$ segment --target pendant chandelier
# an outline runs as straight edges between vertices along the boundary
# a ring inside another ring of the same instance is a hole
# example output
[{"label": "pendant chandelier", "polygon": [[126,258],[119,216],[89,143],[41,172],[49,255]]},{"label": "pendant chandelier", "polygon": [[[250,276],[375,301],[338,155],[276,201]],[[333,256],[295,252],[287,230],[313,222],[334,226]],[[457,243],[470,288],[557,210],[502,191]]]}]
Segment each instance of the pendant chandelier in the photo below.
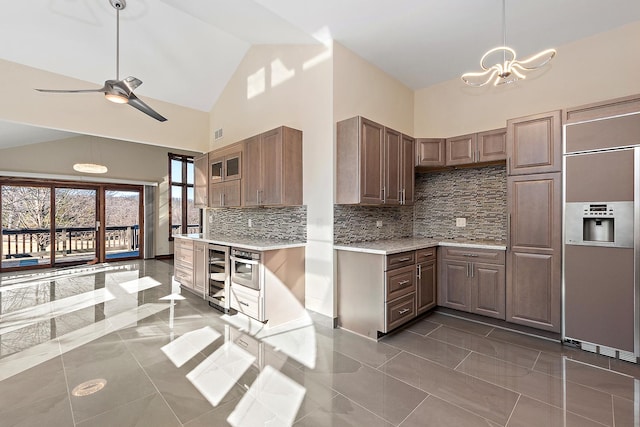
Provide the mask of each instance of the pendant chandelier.
[{"label": "pendant chandelier", "polygon": [[[482,57],[480,61],[480,65],[483,71],[466,73],[461,76],[462,80],[469,86],[478,87],[484,86],[493,81],[494,86],[512,83],[520,79],[526,79],[525,75],[528,71],[532,71],[547,65],[556,54],[556,49],[547,49],[522,60],[516,60],[516,51],[506,45],[506,13],[505,0],[502,0],[502,15],[503,45],[489,50]],[[498,56],[502,53],[502,63],[499,62],[491,66],[486,65],[487,59],[492,56]]]}]

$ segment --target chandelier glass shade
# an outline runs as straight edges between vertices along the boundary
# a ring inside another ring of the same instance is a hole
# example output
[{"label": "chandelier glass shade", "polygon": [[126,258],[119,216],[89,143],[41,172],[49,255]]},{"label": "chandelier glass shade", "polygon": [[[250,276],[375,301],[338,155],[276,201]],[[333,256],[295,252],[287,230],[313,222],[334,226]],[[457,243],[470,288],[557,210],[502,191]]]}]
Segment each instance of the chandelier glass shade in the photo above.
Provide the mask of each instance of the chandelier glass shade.
[{"label": "chandelier glass shade", "polygon": [[[461,76],[463,82],[470,86],[477,87],[484,86],[492,82],[494,86],[512,83],[520,79],[525,79],[527,72],[541,68],[550,62],[556,54],[556,49],[547,49],[521,60],[517,59],[515,50],[507,46],[506,41],[506,23],[505,0],[503,0],[503,45],[489,50],[482,57],[480,61],[480,66],[483,71],[466,73]],[[497,57],[502,60],[490,65],[489,60]]]}]

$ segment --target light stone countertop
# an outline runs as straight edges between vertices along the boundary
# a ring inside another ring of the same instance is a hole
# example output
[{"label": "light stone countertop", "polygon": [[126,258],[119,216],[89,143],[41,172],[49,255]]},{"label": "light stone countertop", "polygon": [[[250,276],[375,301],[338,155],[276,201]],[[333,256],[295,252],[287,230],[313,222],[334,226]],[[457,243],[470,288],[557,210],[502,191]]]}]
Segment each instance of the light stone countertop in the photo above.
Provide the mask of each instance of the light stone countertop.
[{"label": "light stone countertop", "polygon": [[359,252],[386,255],[438,246],[450,246],[483,249],[506,250],[506,245],[504,241],[486,240],[454,239],[410,237],[399,239],[382,240],[339,245],[334,245],[335,250]]},{"label": "light stone countertop", "polygon": [[204,234],[180,234],[173,237],[183,238],[221,245],[251,250],[262,251],[285,249],[305,246],[307,242],[301,241],[291,241],[272,239],[251,238],[247,237],[213,236],[204,237]]}]

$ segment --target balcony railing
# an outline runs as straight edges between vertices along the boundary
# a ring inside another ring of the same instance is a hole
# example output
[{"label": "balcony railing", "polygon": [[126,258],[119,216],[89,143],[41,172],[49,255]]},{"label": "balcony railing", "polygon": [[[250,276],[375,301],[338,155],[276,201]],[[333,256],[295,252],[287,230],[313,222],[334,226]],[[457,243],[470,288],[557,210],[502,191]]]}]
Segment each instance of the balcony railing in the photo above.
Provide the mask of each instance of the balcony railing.
[{"label": "balcony railing", "polygon": [[[32,229],[2,229],[2,267],[11,266],[42,264],[49,264],[51,251],[55,252],[56,259],[78,260],[94,258],[97,247],[95,227],[62,227],[55,229],[55,237],[52,244],[50,228]],[[139,225],[131,225],[129,226],[110,226],[105,228],[105,240],[104,245],[107,258],[120,258],[138,255],[140,246],[140,234]],[[188,224],[187,229],[188,233],[198,233],[201,225],[195,224]],[[173,225],[172,229],[176,232],[180,229],[180,225]]]}]

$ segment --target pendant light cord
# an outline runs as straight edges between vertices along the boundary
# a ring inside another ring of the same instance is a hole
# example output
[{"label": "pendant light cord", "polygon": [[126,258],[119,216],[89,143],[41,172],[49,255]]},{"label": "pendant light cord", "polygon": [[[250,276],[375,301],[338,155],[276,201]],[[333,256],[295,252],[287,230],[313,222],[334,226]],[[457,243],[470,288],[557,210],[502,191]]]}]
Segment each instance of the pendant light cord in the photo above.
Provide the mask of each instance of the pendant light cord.
[{"label": "pendant light cord", "polygon": [[[502,16],[503,36],[503,47],[507,47],[506,40],[506,0],[502,0]],[[503,63],[506,62],[506,51],[503,51]]]}]

